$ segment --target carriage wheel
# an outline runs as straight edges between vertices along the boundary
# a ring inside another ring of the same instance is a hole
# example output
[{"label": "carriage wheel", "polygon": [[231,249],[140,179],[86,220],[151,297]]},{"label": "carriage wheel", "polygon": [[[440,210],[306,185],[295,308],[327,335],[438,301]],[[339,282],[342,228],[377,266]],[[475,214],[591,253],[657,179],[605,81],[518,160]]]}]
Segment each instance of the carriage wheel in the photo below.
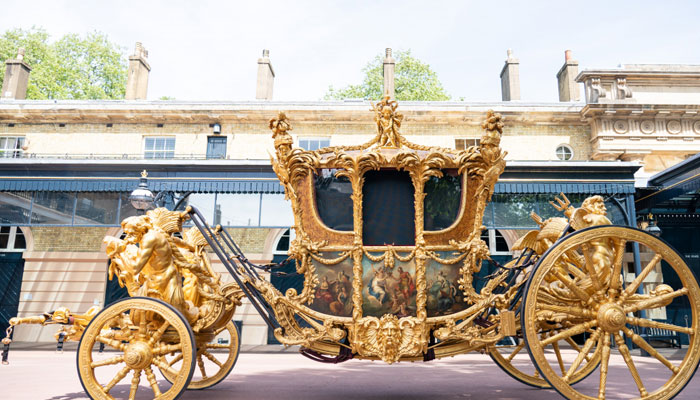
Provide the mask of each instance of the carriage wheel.
[{"label": "carriage wheel", "polygon": [[[212,341],[198,346],[196,358],[197,365],[197,369],[194,373],[187,389],[193,390],[204,389],[211,387],[217,384],[227,377],[235,365],[239,354],[240,347],[239,332],[237,327],[233,321],[229,321],[225,326],[215,331]],[[182,353],[176,352],[165,356],[165,361],[169,366],[174,367],[178,366],[182,359]],[[174,377],[166,371],[161,370],[165,378],[170,381]]]},{"label": "carriage wheel", "polygon": [[[77,353],[78,374],[83,387],[91,399],[135,399],[138,392],[149,392],[149,397],[167,400],[176,399],[185,391],[193,372],[195,363],[194,352],[194,337],[190,326],[180,312],[165,302],[151,298],[135,297],[115,302],[94,317],[81,337]],[[173,351],[179,351],[184,357],[178,367],[171,367],[163,363],[162,356]],[[159,381],[154,372],[155,367],[167,371],[178,378],[171,382]],[[99,354],[100,342],[106,346],[106,352]],[[121,383],[128,375],[132,378],[122,385]],[[140,381],[145,376],[145,382]]]},{"label": "carriage wheel", "polygon": [[[700,360],[700,340],[698,320],[700,305],[700,291],[697,280],[680,255],[660,239],[638,229],[616,226],[601,226],[575,232],[554,245],[540,260],[527,285],[521,319],[526,344],[532,360],[540,373],[560,394],[570,399],[603,399],[608,392],[618,398],[670,399],[680,392],[692,377]],[[681,333],[690,341],[681,360],[670,360],[652,347],[646,339],[639,335],[646,328],[659,328]],[[626,251],[632,243],[638,243],[646,257],[642,267],[642,273],[625,286],[621,274]],[[649,317],[672,302],[687,305],[690,313],[689,327],[655,321]],[[594,349],[600,354],[599,379],[589,379],[572,388],[572,373]],[[582,333],[590,333],[581,347],[562,350],[561,357],[554,357],[546,351],[548,345]],[[664,284],[657,285],[643,295],[637,294],[637,290],[650,273],[662,271],[657,265],[662,265]],[[541,323],[561,323],[562,330],[546,337],[541,336]],[[627,343],[631,343],[651,354],[649,358],[635,359]]]},{"label": "carriage wheel", "polygon": [[[492,347],[489,351],[489,354],[492,359],[503,371],[516,380],[527,385],[538,388],[551,388],[550,384],[542,377],[533,364],[526,351],[522,351],[525,346],[520,325],[517,328],[517,335],[512,338],[512,343]],[[594,372],[598,366],[600,361],[600,352],[592,351],[593,354],[587,356],[582,364],[574,373],[570,380],[571,384],[576,384]],[[547,351],[555,354],[557,357],[561,357],[561,347],[568,347],[577,348],[580,346],[570,337],[548,345]],[[561,326],[553,325],[548,325],[540,329],[540,337],[546,337],[556,335],[564,329]]]}]

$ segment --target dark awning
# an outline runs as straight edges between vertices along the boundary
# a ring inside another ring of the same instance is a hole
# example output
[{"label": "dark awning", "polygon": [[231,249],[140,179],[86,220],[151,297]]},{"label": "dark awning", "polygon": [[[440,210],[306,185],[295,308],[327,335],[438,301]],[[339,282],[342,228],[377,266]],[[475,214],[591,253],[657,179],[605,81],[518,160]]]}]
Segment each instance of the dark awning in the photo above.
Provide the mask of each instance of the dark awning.
[{"label": "dark awning", "polygon": [[531,183],[497,182],[494,192],[504,194],[510,193],[514,194],[519,193],[560,193],[571,194],[575,193],[590,194],[631,194],[635,193],[634,183],[604,182],[571,183],[563,182],[545,182]]},{"label": "dark awning", "polygon": [[[14,192],[19,191],[81,192],[130,192],[138,186],[138,179],[65,179],[51,178],[47,179],[13,178],[0,179],[0,191]],[[192,191],[198,193],[208,193],[212,192],[225,193],[284,193],[283,188],[276,179],[251,179],[189,180],[180,180],[148,178],[149,189],[155,192],[167,190],[178,192]]]}]

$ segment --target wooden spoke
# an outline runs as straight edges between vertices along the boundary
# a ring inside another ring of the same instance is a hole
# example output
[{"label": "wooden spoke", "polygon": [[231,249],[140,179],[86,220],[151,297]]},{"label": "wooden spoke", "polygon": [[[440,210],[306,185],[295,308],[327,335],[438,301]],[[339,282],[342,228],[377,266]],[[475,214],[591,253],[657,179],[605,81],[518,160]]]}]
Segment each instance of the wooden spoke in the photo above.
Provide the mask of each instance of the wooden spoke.
[{"label": "wooden spoke", "polygon": [[103,389],[104,393],[106,394],[117,384],[126,377],[126,376],[131,369],[130,367],[126,366],[125,365],[116,375]]},{"label": "wooden spoke", "polygon": [[146,312],[142,310],[139,310],[138,315],[139,319],[139,323],[138,332],[141,339],[144,340],[148,338],[148,331],[147,327],[148,323],[146,316]]},{"label": "wooden spoke", "polygon": [[538,304],[537,308],[540,310],[551,311],[559,313],[563,313],[574,316],[584,318],[594,318],[595,314],[589,310],[574,306],[569,307],[565,306],[549,304]]},{"label": "wooden spoke", "polygon": [[149,346],[153,347],[153,346],[162,336],[170,325],[167,321],[164,321],[157,331],[152,335],[149,341]]},{"label": "wooden spoke", "polygon": [[97,341],[118,350],[123,351],[126,349],[126,344],[125,344],[118,340],[112,339],[107,338],[102,336],[98,336],[94,339]]},{"label": "wooden spoke", "polygon": [[601,332],[600,330],[596,330],[586,341],[583,348],[579,353],[567,372],[564,376],[564,380],[568,382],[579,367],[585,358],[589,362],[588,354],[592,348],[595,343],[598,342]]},{"label": "wooden spoke", "polygon": [[124,361],[124,357],[125,356],[121,355],[98,361],[92,362],[90,365],[91,368],[95,368],[108,365],[112,365],[117,364]]},{"label": "wooden spoke", "polygon": [[525,341],[523,340],[516,346],[514,350],[507,358],[508,361],[512,361],[517,354],[523,349],[525,345]]},{"label": "wooden spoke", "polygon": [[631,356],[629,349],[626,344],[622,337],[619,333],[615,333],[614,336],[615,342],[618,348],[618,350],[623,357],[634,380],[638,388],[641,397],[647,396],[648,394],[645,388],[634,363]]},{"label": "wooden spoke", "polygon": [[631,317],[627,317],[627,323],[639,326],[651,328],[656,328],[669,330],[687,334],[690,335],[694,333],[694,330],[691,328],[683,327],[675,325],[641,318]]},{"label": "wooden spoke", "polygon": [[[574,340],[569,337],[570,338],[566,338],[565,340],[575,351],[579,353],[582,351],[580,347],[576,344]],[[590,362],[590,358],[587,354],[584,359],[588,362]]]},{"label": "wooden spoke", "polygon": [[624,313],[627,314],[635,312],[640,310],[660,307],[660,304],[663,304],[668,301],[680,296],[688,294],[688,288],[683,288],[673,292],[654,297],[646,300],[638,301],[627,307],[624,307]]},{"label": "wooden spoke", "polygon": [[200,372],[202,376],[202,380],[207,379],[206,369],[205,368],[203,360],[201,354],[197,356],[197,364],[199,368]]},{"label": "wooden spoke", "polygon": [[228,344],[210,343],[209,343],[207,343],[206,348],[209,349],[227,349],[232,345]]},{"label": "wooden spoke", "polygon": [[609,282],[609,290],[614,292],[619,295],[621,286],[621,274],[622,262],[625,251],[626,244],[627,242],[623,239],[613,239],[616,246],[615,250],[615,254],[613,264],[613,271]]},{"label": "wooden spoke", "polygon": [[226,324],[225,326],[222,327],[218,329],[214,332],[215,336],[217,335],[227,328]]},{"label": "wooden spoke", "polygon": [[610,354],[610,344],[611,346],[610,335],[607,333],[603,333],[601,342],[602,348],[602,353],[600,367],[600,381],[598,395],[598,399],[605,399],[606,386]]},{"label": "wooden spoke", "polygon": [[[586,274],[583,270],[584,265],[585,267],[585,262],[581,256],[573,251],[565,253],[563,259],[567,261],[567,262],[562,263],[567,271],[578,279],[586,279]],[[567,264],[572,264],[573,268]]]},{"label": "wooden spoke", "polygon": [[180,351],[181,351],[183,345],[179,344],[171,345],[166,345],[164,344],[154,349],[153,350],[153,355],[164,355],[175,352]]},{"label": "wooden spoke", "polygon": [[590,279],[596,292],[599,292],[602,288],[599,277],[598,272],[590,254],[590,247],[587,243],[583,243],[581,247],[586,261],[585,263],[587,272]]},{"label": "wooden spoke", "polygon": [[552,269],[552,274],[559,280],[580,299],[585,302],[589,301],[590,297],[585,291],[578,287],[574,281],[560,272],[555,269]]},{"label": "wooden spoke", "polygon": [[179,373],[160,358],[153,358],[152,363],[162,370],[172,375],[173,376],[175,376]]},{"label": "wooden spoke", "polygon": [[552,343],[552,345],[560,368],[562,375],[566,375],[566,371],[559,347],[558,343],[556,342]]},{"label": "wooden spoke", "polygon": [[140,369],[136,369],[134,370],[133,371],[133,378],[131,384],[129,396],[129,400],[134,400],[137,392],[140,381],[141,371]]},{"label": "wooden spoke", "polygon": [[583,323],[564,330],[552,336],[541,341],[542,348],[550,344],[564,339],[584,332],[597,324],[596,320]]},{"label": "wooden spoke", "polygon": [[174,365],[174,364],[183,359],[183,357],[182,353],[178,353],[168,364],[170,366]]},{"label": "wooden spoke", "polygon": [[147,366],[144,371],[147,379],[154,393],[154,397],[158,398],[161,394],[155,375],[152,370],[151,366]]},{"label": "wooden spoke", "polygon": [[622,327],[623,332],[639,347],[641,348],[658,360],[668,368],[675,374],[679,373],[679,368],[673,365],[669,360],[664,357],[650,345],[642,338],[627,327]]},{"label": "wooden spoke", "polygon": [[655,266],[663,257],[657,253],[653,258],[645,267],[640,274],[634,280],[630,285],[626,287],[621,297],[623,300],[637,291],[638,288],[643,281],[649,273],[653,270]]},{"label": "wooden spoke", "polygon": [[206,351],[203,351],[202,354],[208,359],[215,364],[220,368],[224,367],[223,366],[223,364],[210,353]]}]

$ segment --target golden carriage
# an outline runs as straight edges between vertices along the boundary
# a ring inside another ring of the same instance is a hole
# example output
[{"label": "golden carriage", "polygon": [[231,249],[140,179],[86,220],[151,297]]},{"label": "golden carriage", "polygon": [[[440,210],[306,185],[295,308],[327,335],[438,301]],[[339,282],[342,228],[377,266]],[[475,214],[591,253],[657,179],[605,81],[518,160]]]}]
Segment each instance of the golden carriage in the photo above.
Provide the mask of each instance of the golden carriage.
[{"label": "golden carriage", "polygon": [[[496,363],[512,377],[532,386],[555,389],[568,399],[605,398],[612,351],[620,354],[630,373],[634,391],[624,396],[666,400],[677,395],[692,377],[700,360],[699,316],[700,296],[697,280],[680,255],[660,239],[634,228],[610,225],[601,196],[588,197],[577,209],[563,195],[553,204],[563,216],[544,220],[532,215],[540,228],[527,233],[512,246],[518,256],[477,285],[476,278],[490,253],[481,237],[483,213],[506,162],[499,146],[503,127],[500,115],[488,112],[480,145],[458,150],[412,144],[399,133],[402,121],[396,102],[386,98],[372,107],[377,127],[377,137],[362,145],[323,148],[312,152],[292,147],[291,126],[284,112],[270,122],[276,151],[271,161],[293,209],[295,237],[288,252],[304,278],[303,287],[281,293],[243,254],[225,229],[209,227],[194,206],[181,213],[160,209],[123,221],[127,241],[107,240],[113,271],[134,297],[118,302],[74,325],[73,338],[79,339],[78,368],[82,384],[92,399],[112,398],[111,389],[132,372],[131,387],[124,397],[133,398],[143,373],[157,398],[175,399],[187,388],[205,388],[217,383],[229,373],[238,355],[238,332],[230,321],[243,296],[256,308],[282,345],[300,345],[303,354],[315,360],[339,362],[354,358],[392,362],[425,361],[475,351],[488,352]],[[686,355],[673,362],[648,343],[644,328],[665,329],[687,335]],[[689,327],[652,320],[647,313],[679,300],[687,302],[692,313]],[[642,349],[661,365],[666,375],[648,382],[630,354],[632,345]],[[626,281],[622,261],[634,246],[650,256],[640,275]],[[675,280],[642,294],[638,289],[647,276],[662,266]],[[235,281],[224,285],[210,265],[205,247],[213,250]],[[202,365],[219,348],[227,355],[224,362],[218,361],[211,376]],[[527,370],[515,362],[525,348],[535,368]],[[595,383],[579,390],[574,385],[600,369]],[[153,370],[159,370],[171,385],[162,390]],[[191,218],[195,227],[178,236],[185,218]],[[114,351],[106,356],[97,356],[99,343]],[[98,378],[98,372],[109,365],[117,371]],[[228,332],[228,341],[216,342],[221,332]],[[197,366],[202,374],[191,380]]]}]

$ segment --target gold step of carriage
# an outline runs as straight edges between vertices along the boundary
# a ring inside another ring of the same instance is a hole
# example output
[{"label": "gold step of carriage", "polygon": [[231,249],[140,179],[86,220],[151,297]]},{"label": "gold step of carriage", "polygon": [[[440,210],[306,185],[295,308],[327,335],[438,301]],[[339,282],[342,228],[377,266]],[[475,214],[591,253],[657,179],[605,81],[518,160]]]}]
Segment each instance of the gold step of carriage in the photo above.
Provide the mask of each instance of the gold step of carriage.
[{"label": "gold step of carriage", "polygon": [[[133,397],[143,375],[157,398],[176,398],[187,388],[206,388],[226,377],[237,357],[238,334],[230,319],[243,296],[254,306],[282,344],[302,346],[302,353],[316,360],[337,362],[352,359],[378,359],[389,363],[434,359],[475,351],[487,352],[504,371],[525,384],[543,388],[552,387],[569,399],[605,398],[612,353],[619,353],[631,376],[632,392],[626,396],[647,399],[670,399],[691,379],[700,359],[698,315],[700,292],[696,278],[681,257],[663,241],[637,229],[611,225],[601,196],[588,197],[577,209],[562,194],[553,205],[563,216],[544,220],[533,214],[539,229],[528,232],[512,246],[518,256],[478,283],[483,261],[490,261],[488,248],[481,238],[483,213],[506,163],[500,145],[503,123],[500,115],[489,112],[483,125],[485,132],[478,145],[460,150],[413,144],[399,133],[403,118],[396,102],[385,99],[372,107],[378,135],[366,144],[307,150],[292,147],[291,124],[283,112],[270,122],[276,151],[271,161],[293,209],[295,238],[288,251],[303,279],[303,287],[282,293],[245,257],[225,229],[209,227],[194,206],[182,214],[161,209],[123,221],[126,240],[107,239],[113,272],[133,297],[110,306],[96,315],[74,319],[72,339],[80,339],[78,364],[81,381],[91,398],[110,398],[110,390],[131,373],[129,397]],[[685,357],[672,361],[650,345],[647,328],[665,329],[685,335],[687,342]],[[688,327],[656,321],[647,316],[653,311],[678,301],[686,303],[692,315]],[[649,381],[632,355],[631,346],[645,350],[666,374]],[[622,259],[635,248],[649,259],[637,277],[628,280]],[[225,285],[211,269],[205,247],[216,253],[235,281]],[[646,292],[639,290],[648,275],[661,271],[670,279]],[[217,361],[212,378],[203,365],[219,347],[227,354],[226,362]],[[178,237],[184,219],[190,217],[195,227]],[[99,343],[112,350],[109,356],[96,356]],[[167,387],[157,381],[156,369],[170,382]],[[524,348],[534,366],[523,365]],[[216,342],[223,331],[230,339],[224,344]],[[98,377],[110,365],[113,372]],[[583,380],[594,383],[574,387]],[[195,369],[201,374],[191,381]]]}]

